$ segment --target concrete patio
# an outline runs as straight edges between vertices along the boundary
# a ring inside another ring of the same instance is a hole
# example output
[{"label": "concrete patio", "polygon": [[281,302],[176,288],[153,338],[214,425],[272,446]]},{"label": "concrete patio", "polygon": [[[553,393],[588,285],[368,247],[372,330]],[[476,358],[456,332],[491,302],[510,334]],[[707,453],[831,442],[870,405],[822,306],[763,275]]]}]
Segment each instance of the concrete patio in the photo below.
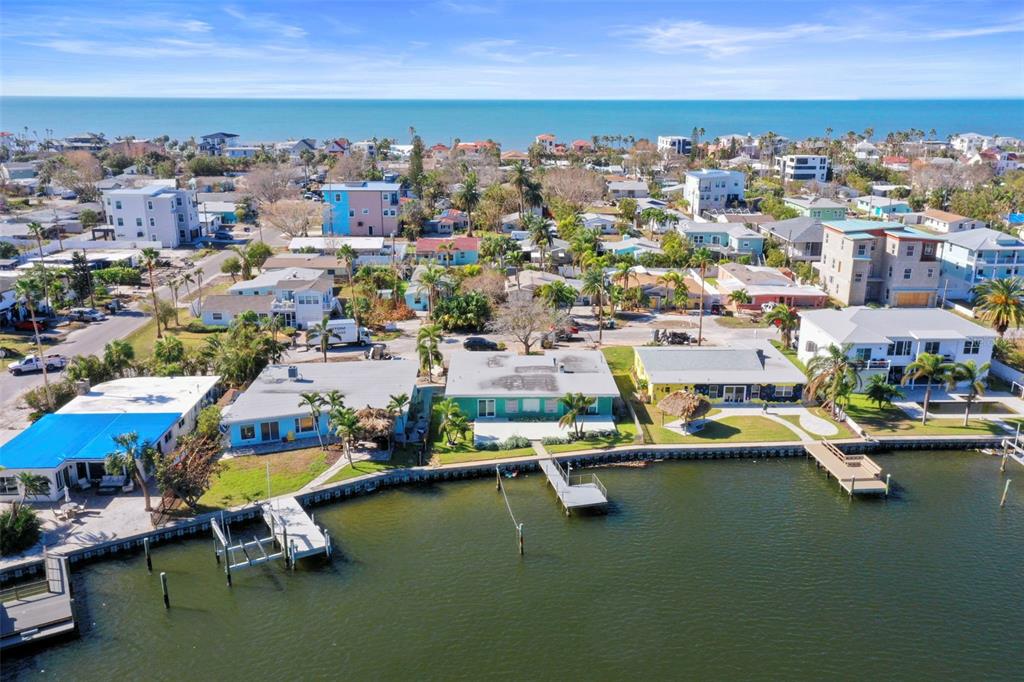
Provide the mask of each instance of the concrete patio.
[{"label": "concrete patio", "polygon": [[[518,436],[533,440],[541,440],[545,438],[563,438],[569,435],[571,428],[563,428],[555,421],[532,422],[516,421],[497,418],[477,419],[474,425],[474,442],[478,445],[488,443],[504,441],[513,436]],[[594,431],[607,431],[616,429],[614,420],[611,416],[589,415],[582,418],[583,432]]]}]

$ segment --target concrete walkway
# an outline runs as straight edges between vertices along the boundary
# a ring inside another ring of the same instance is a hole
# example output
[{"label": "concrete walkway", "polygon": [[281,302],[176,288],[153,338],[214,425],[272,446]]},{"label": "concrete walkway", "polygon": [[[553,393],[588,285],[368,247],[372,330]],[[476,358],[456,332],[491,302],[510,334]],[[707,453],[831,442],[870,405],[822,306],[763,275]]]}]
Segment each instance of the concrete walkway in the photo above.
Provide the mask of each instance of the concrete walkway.
[{"label": "concrete walkway", "polygon": [[[336,473],[349,464],[349,459],[343,452],[338,460],[315,478],[293,494],[306,492],[325,483],[333,477]],[[351,459],[353,463],[374,459],[370,451],[364,450],[353,450]]]},{"label": "concrete walkway", "polygon": [[[839,429],[827,420],[815,415],[804,407],[797,405],[792,406],[771,406],[765,413],[761,406],[735,407],[723,407],[721,411],[707,419],[716,421],[735,416],[754,416],[763,417],[784,426],[794,433],[804,442],[812,442],[817,440],[822,436],[829,436],[839,434]],[[782,417],[795,416],[799,418],[800,428]]]}]

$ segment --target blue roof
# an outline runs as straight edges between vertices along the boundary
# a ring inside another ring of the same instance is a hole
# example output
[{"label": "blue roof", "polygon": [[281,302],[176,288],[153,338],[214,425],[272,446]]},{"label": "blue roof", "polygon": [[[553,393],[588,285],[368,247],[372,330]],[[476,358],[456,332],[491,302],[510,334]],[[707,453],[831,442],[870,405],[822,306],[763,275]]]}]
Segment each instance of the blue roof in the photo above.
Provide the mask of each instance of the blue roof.
[{"label": "blue roof", "polygon": [[118,435],[130,432],[138,433],[140,442],[158,443],[162,437],[181,416],[177,413],[144,413],[140,414],[114,413],[92,414],[70,413],[66,414],[47,414],[13,439],[0,447],[0,466],[10,469],[54,469],[67,460],[102,460],[115,449],[113,438]]}]

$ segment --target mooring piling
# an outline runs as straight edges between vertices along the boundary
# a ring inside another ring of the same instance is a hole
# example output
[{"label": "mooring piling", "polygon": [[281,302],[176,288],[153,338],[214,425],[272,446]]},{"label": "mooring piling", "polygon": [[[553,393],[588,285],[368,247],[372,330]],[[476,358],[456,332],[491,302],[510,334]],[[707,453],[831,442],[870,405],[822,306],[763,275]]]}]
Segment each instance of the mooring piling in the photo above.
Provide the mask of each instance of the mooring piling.
[{"label": "mooring piling", "polygon": [[1007,497],[1009,486],[1013,479],[1007,479],[1005,483],[1004,490],[1001,497],[1000,506],[1001,508],[1005,506],[1005,502]]},{"label": "mooring piling", "polygon": [[152,563],[151,556],[150,539],[147,537],[143,539],[143,543],[145,555],[146,564],[148,572],[152,574]]},{"label": "mooring piling", "polygon": [[160,579],[162,592],[163,602],[166,609],[169,609],[170,605],[167,576],[166,572],[160,572]]}]

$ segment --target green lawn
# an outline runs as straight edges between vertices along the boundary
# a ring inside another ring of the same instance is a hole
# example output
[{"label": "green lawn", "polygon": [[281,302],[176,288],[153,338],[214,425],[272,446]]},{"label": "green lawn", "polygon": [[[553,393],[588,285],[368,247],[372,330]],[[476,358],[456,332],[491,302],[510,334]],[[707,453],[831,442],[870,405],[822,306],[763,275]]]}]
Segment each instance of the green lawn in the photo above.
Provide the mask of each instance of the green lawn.
[{"label": "green lawn", "polygon": [[613,374],[628,374],[634,365],[634,351],[632,347],[622,346],[609,346],[602,349],[606,359]]},{"label": "green lawn", "polygon": [[806,365],[798,359],[797,352],[793,349],[784,347],[781,341],[773,339],[769,341],[771,345],[781,352],[795,366],[802,372],[806,374]]},{"label": "green lawn", "polygon": [[763,320],[755,320],[746,316],[719,316],[715,318],[715,323],[722,327],[737,329],[768,328],[769,324]]},{"label": "green lawn", "polygon": [[210,488],[199,501],[200,506],[209,509],[227,508],[255,500],[267,498],[267,466],[270,466],[270,494],[275,496],[293,492],[300,489],[322,473],[342,455],[340,450],[321,451],[318,447],[271,454],[236,457],[222,460],[222,470],[214,479]]},{"label": "green lawn", "polygon": [[[144,325],[125,337],[134,349],[136,360],[148,358],[152,354],[156,339],[156,319],[150,319]],[[172,319],[170,328],[163,333],[176,336],[187,349],[198,347],[204,344],[209,337],[218,332],[206,333],[197,333],[189,332],[185,328],[193,318],[186,311],[179,311],[179,319],[180,325],[175,325]]]},{"label": "green lawn", "polygon": [[[831,419],[827,412],[818,407],[809,407],[808,410],[813,414],[826,420],[838,429],[839,433],[829,436],[820,436],[826,440],[853,438],[860,438],[845,423],[837,422]],[[800,425],[799,415],[780,415],[782,419],[793,424],[810,435],[818,438],[820,435],[813,432]]]},{"label": "green lawn", "polygon": [[568,444],[548,445],[543,446],[549,453],[560,453],[592,449],[606,449],[618,446],[632,444],[636,441],[637,430],[635,425],[629,422],[615,424],[619,434],[614,437],[588,438]]},{"label": "green lawn", "polygon": [[502,458],[527,456],[535,454],[532,447],[501,450],[480,450],[474,446],[472,429],[461,436],[453,445],[449,445],[447,441],[440,433],[440,413],[436,404],[432,408],[432,414],[430,430],[430,439],[433,462],[441,465]]},{"label": "green lawn", "polygon": [[854,394],[846,411],[849,416],[871,435],[882,436],[955,436],[1006,435],[1007,432],[994,423],[978,419],[972,419],[967,427],[962,426],[962,417],[932,418],[925,424],[921,424],[920,420],[910,418],[905,412],[894,406],[879,408],[862,394]]},{"label": "green lawn", "polygon": [[389,462],[369,461],[356,462],[354,466],[347,464],[326,482],[327,484],[343,481],[363,475],[378,472],[413,467],[419,464],[417,460],[418,455],[416,446],[395,447]]}]

